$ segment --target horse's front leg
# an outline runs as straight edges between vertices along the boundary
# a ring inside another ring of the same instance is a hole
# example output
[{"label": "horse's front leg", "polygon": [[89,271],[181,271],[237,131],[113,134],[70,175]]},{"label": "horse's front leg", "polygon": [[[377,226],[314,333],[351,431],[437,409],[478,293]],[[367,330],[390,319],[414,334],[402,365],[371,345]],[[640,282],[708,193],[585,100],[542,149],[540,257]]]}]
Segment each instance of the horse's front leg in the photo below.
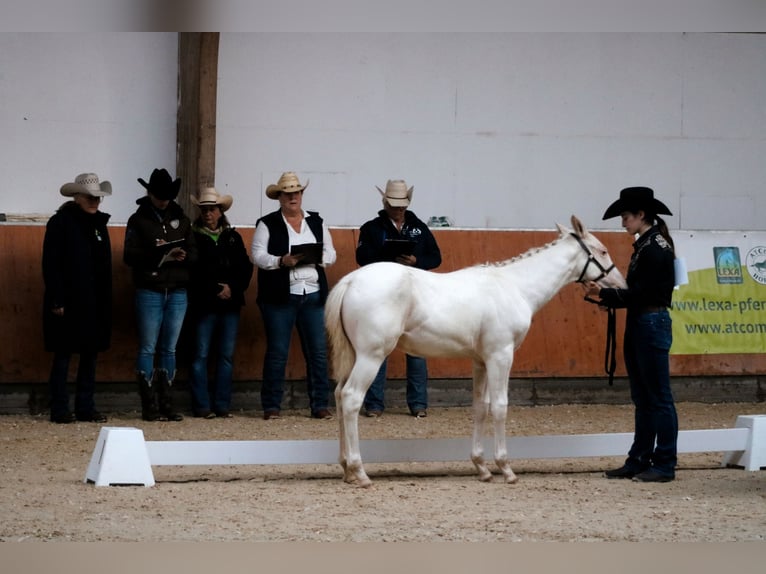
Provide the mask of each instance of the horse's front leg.
[{"label": "horse's front leg", "polygon": [[498,362],[501,364],[489,367],[488,381],[490,400],[490,406],[494,427],[494,456],[496,464],[503,475],[505,482],[509,484],[517,482],[517,477],[513,471],[507,454],[506,423],[508,407],[508,383],[511,364],[511,360]]},{"label": "horse's front leg", "polygon": [[477,469],[480,481],[487,482],[492,480],[492,475],[488,468],[483,455],[483,440],[485,424],[488,413],[489,401],[487,394],[487,374],[484,365],[474,361],[473,368],[473,414],[474,422],[472,442],[471,460]]}]

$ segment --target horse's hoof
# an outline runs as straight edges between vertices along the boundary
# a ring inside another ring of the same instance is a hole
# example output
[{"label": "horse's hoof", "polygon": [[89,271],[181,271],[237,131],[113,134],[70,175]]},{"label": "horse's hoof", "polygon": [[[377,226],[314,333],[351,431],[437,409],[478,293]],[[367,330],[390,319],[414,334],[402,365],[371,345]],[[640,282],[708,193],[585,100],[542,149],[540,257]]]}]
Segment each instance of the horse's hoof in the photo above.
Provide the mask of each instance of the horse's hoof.
[{"label": "horse's hoof", "polygon": [[506,484],[514,484],[518,482],[518,477],[514,474],[510,474],[512,475],[507,475],[505,476],[505,480]]},{"label": "horse's hoof", "polygon": [[487,472],[488,473],[481,473],[479,476],[479,480],[482,482],[488,483],[493,481],[493,477],[491,473]]},{"label": "horse's hoof", "polygon": [[373,485],[371,479],[367,476],[359,476],[352,474],[346,474],[343,479],[345,483],[355,485],[362,488],[368,488]]}]

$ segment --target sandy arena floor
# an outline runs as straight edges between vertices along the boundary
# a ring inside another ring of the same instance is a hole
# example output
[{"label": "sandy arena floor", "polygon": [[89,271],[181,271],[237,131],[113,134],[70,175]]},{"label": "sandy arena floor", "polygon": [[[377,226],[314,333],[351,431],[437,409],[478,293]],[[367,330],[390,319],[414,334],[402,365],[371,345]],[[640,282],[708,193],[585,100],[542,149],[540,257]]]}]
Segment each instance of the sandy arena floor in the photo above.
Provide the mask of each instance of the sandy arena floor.
[{"label": "sandy arena floor", "polygon": [[[101,426],[90,423],[55,425],[40,417],[10,415],[0,417],[1,468],[4,480],[0,481],[0,541],[124,541],[405,542],[592,541],[709,542],[763,541],[766,536],[766,473],[720,467],[721,453],[681,454],[675,483],[645,484],[602,478],[603,470],[621,464],[623,457],[514,461],[518,484],[479,483],[467,451],[465,463],[366,464],[374,485],[366,490],[343,483],[339,465],[154,467],[155,487],[98,487],[82,482]],[[111,413],[108,425],[141,427],[147,440],[229,440],[337,438],[337,421],[310,420],[305,412],[289,412],[280,420],[264,422],[256,412],[240,412],[232,419],[207,420],[188,418],[179,423],[146,423],[133,413]],[[510,435],[632,432],[632,406],[563,405],[547,407],[511,407],[507,427]],[[472,423],[469,408],[433,408],[426,419],[416,420],[401,410],[387,411],[382,419],[360,419],[361,438],[469,437]],[[766,414],[765,404],[716,404],[682,403],[678,405],[681,429],[732,428],[738,414]]]}]

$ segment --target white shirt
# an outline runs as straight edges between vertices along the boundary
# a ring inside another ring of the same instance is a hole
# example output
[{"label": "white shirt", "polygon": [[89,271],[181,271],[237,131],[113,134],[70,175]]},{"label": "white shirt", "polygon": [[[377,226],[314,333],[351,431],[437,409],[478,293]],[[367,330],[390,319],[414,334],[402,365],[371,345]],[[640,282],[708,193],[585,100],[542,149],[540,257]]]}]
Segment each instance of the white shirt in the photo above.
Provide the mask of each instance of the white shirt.
[{"label": "white shirt", "polygon": [[[270,235],[267,225],[261,221],[256,227],[251,246],[251,261],[261,269],[279,269],[279,259],[283,254],[270,254],[267,249]],[[289,269],[290,283],[290,293],[300,295],[319,291],[318,273],[314,265],[299,265]],[[318,242],[316,238],[306,222],[308,215],[304,209],[300,232],[296,232],[283,215],[282,216],[288,231],[288,248],[294,245]],[[323,221],[323,250],[322,267],[327,267],[335,263],[337,257],[328,226]]]}]

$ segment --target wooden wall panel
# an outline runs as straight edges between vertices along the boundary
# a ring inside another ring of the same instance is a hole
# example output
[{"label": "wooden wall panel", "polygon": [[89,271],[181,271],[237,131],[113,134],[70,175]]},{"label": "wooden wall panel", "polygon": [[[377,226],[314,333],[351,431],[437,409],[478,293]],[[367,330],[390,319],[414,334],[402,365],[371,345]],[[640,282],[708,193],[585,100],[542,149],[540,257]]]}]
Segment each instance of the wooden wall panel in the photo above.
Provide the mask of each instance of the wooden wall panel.
[{"label": "wooden wall panel", "polygon": [[[0,229],[0,314],[4,322],[0,336],[0,383],[43,382],[47,380],[51,356],[42,349],[41,316],[42,284],[40,259],[44,229],[42,225],[1,224]],[[603,377],[606,316],[593,305],[584,302],[579,285],[568,285],[535,316],[527,339],[516,354],[512,375],[519,377]],[[552,231],[493,231],[438,229],[433,231],[443,252],[443,264],[436,272],[445,272],[477,263],[507,259],[552,241],[556,234]],[[98,380],[120,382],[133,380],[136,346],[132,288],[129,270],[122,262],[124,226],[109,227],[113,246],[115,291],[115,321],[112,348],[100,358]],[[265,346],[261,317],[255,303],[256,289],[255,280],[247,294],[247,305],[243,313],[234,373],[235,380],[260,380]],[[671,362],[674,375],[705,376],[751,375],[766,371],[766,355],[708,355],[704,356],[673,356]],[[356,268],[354,254],[357,238],[357,229],[339,228],[331,230],[339,261],[327,271],[332,286],[342,276]],[[456,359],[430,359],[428,365],[431,378],[467,378],[471,376],[470,361]],[[599,234],[621,269],[625,268],[631,252],[631,238],[621,233]],[[301,379],[305,371],[297,340],[293,341],[287,375],[291,379]],[[389,377],[404,378],[404,358],[397,350],[389,362]],[[184,378],[186,353],[183,345],[179,350],[179,377]],[[252,238],[253,228],[244,228],[240,230],[248,247]],[[619,346],[624,325],[621,311],[618,315]],[[624,375],[621,356],[618,352],[618,376]]]}]

